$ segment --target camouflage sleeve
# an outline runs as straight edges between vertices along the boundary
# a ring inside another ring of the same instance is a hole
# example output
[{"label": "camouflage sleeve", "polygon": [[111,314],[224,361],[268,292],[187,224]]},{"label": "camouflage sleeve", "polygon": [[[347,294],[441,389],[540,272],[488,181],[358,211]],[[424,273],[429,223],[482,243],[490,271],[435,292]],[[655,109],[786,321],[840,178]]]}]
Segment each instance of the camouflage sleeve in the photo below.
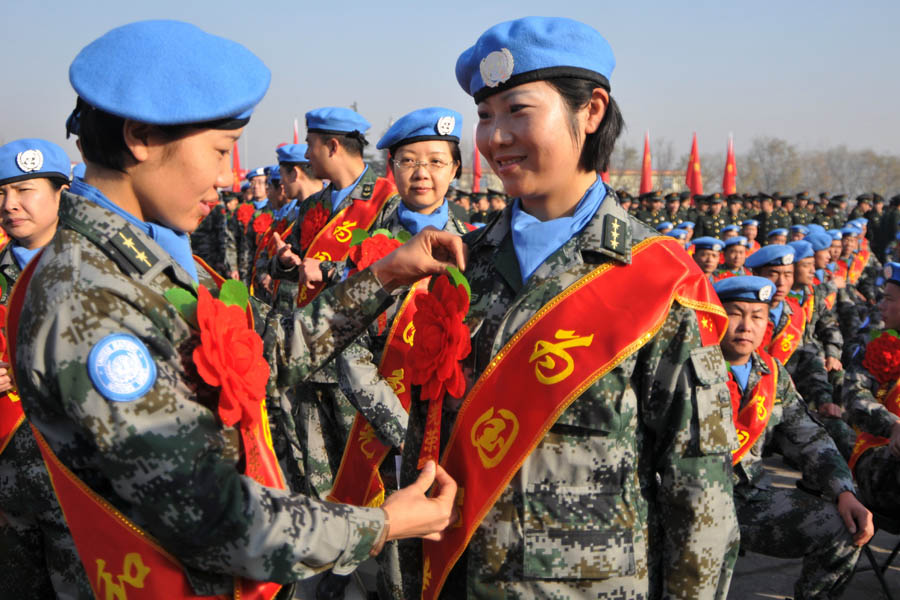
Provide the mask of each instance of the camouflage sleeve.
[{"label": "camouflage sleeve", "polygon": [[871,434],[883,437],[889,437],[893,426],[900,418],[893,414],[880,402],[875,398],[880,386],[872,375],[863,367],[862,362],[865,352],[860,352],[854,359],[851,365],[846,369],[842,391],[843,404],[848,413],[847,419],[849,424]]},{"label": "camouflage sleeve", "polygon": [[[169,336],[171,315],[142,311],[118,290],[94,285],[75,285],[74,292],[45,307],[47,316],[29,331],[29,344],[18,349],[28,368],[19,370],[19,379],[26,378],[31,395],[44,394],[65,413],[66,427],[93,450],[87,460],[96,483],[116,505],[124,506],[133,519],[187,566],[213,573],[237,575],[263,581],[287,582],[310,576],[315,570],[332,565],[337,573],[350,573],[368,554],[383,529],[383,511],[314,501],[307,497],[265,487],[238,471],[239,456],[233,453],[235,430],[223,427],[214,411],[207,408],[209,389],[199,385],[195,372],[182,358],[189,348],[175,345]],[[97,340],[122,333],[140,338],[157,370],[154,382],[145,395],[126,401],[109,401],[92,385],[87,366],[88,357]],[[85,306],[93,307],[85,330]]]},{"label": "camouflage sleeve", "polygon": [[786,368],[776,361],[778,372],[777,399],[782,403],[782,420],[775,428],[777,443],[781,452],[800,466],[806,480],[812,482],[821,482],[823,492],[830,493],[830,497],[835,500],[842,491],[854,491],[853,479],[847,464],[824,427],[812,417],[802,399],[797,392],[791,377]]},{"label": "camouflage sleeve", "polygon": [[237,257],[237,243],[233,221],[226,220],[224,227],[224,257],[225,269],[222,274],[227,276],[232,271],[237,269],[238,262]]},{"label": "camouflage sleeve", "polygon": [[826,357],[840,358],[842,352],[843,340],[838,323],[833,310],[828,308],[825,304],[826,291],[820,286],[815,287],[815,304],[818,315],[816,322],[814,333],[814,337],[823,345]]},{"label": "camouflage sleeve", "polygon": [[727,378],[726,364],[718,346],[701,346],[698,320],[694,311],[675,303],[656,337],[642,349],[637,363],[644,366],[637,373],[641,418],[651,433],[644,443],[652,445],[652,450],[644,449],[641,454],[652,457],[651,481],[660,477],[656,495],[650,502],[650,522],[663,523],[663,556],[651,557],[651,563],[658,562],[662,568],[663,598],[725,598],[731,571],[737,554],[738,527],[733,500],[731,449],[736,446],[736,435],[732,423],[730,397],[726,384]]},{"label": "camouflage sleeve", "polygon": [[372,426],[381,443],[396,447],[401,447],[405,439],[408,420],[408,414],[400,402],[391,386],[380,374],[371,349],[371,338],[364,334],[337,357],[338,380],[341,390]]},{"label": "camouflage sleeve", "polygon": [[813,343],[800,345],[788,360],[786,367],[803,400],[812,404],[818,408],[824,404],[834,402],[834,389],[829,380],[823,361],[820,357],[818,349]]}]

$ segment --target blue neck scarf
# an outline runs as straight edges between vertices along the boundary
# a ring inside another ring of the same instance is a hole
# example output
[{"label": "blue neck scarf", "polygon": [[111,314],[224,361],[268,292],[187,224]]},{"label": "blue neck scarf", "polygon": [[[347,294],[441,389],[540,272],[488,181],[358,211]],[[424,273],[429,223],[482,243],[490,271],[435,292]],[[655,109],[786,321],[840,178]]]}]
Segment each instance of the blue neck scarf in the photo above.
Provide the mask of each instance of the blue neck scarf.
[{"label": "blue neck scarf", "polygon": [[777,327],[781,319],[784,309],[784,301],[777,303],[777,306],[774,305],[770,306],[770,312],[769,310],[770,319],[776,327]]},{"label": "blue neck scarf", "polygon": [[367,171],[369,167],[366,165],[363,171],[357,179],[351,184],[349,186],[339,190],[334,190],[332,193],[332,214],[336,213],[339,205],[347,198],[360,181]]},{"label": "blue neck scarf", "polygon": [[733,374],[735,379],[742,391],[746,389],[748,384],[750,371],[752,366],[752,358],[742,365],[729,365],[730,369]]},{"label": "blue neck scarf", "polygon": [[513,244],[519,264],[523,283],[527,282],[530,277],[546,259],[585,227],[599,208],[606,194],[606,189],[599,177],[588,189],[578,204],[573,215],[547,221],[541,221],[524,211],[518,198],[513,202],[511,222]]},{"label": "blue neck scarf", "polygon": [[279,211],[280,213],[277,217],[277,219],[282,219],[289,216],[296,207],[298,203],[298,199],[295,198],[289,203],[282,207]]},{"label": "blue neck scarf", "polygon": [[10,247],[13,256],[20,269],[24,269],[26,266],[43,247],[39,247],[34,249],[28,249],[19,245],[13,241]]},{"label": "blue neck scarf", "polygon": [[817,269],[816,268],[815,273],[816,278],[818,278],[820,282],[824,283],[826,281],[825,276],[825,269]]},{"label": "blue neck scarf", "polygon": [[402,201],[398,204],[397,213],[402,226],[408,231],[414,235],[418,233],[428,225],[433,226],[439,230],[443,230],[447,223],[449,208],[448,203],[445,199],[441,206],[436,210],[430,214],[419,213],[406,207]]},{"label": "blue neck scarf", "polygon": [[267,206],[268,202],[268,198],[264,198],[264,199],[258,201],[254,201],[253,204],[256,210],[261,210],[265,208]]},{"label": "blue neck scarf", "polygon": [[143,222],[106,198],[100,190],[80,180],[75,180],[71,185],[71,193],[84,197],[98,205],[117,214],[141,230],[155,241],[190,275],[194,282],[198,282],[198,275],[190,244],[189,236],[158,224]]}]

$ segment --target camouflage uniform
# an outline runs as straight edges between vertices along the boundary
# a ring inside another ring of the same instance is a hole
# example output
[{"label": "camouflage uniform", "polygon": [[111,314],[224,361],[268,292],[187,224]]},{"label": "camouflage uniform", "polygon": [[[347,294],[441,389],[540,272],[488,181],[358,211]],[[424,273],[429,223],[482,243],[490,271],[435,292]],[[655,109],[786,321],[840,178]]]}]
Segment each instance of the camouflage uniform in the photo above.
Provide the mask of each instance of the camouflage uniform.
[{"label": "camouflage uniform", "polygon": [[[265,487],[238,472],[239,438],[235,429],[223,426],[213,409],[219,394],[200,380],[189,356],[200,338],[162,294],[173,286],[194,290],[194,281],[156,242],[118,215],[80,197],[62,193],[59,231],[43,253],[26,296],[20,322],[16,377],[28,418],[39,428],[60,460],[89,486],[149,533],[184,565],[197,594],[223,594],[231,590],[233,574],[266,581],[291,582],[329,566],[342,573],[351,572],[368,554],[384,526],[380,510],[319,503],[302,496]],[[256,314],[272,370],[269,386],[291,386],[332,358],[384,310],[390,298],[370,272],[363,272],[292,315]],[[93,387],[85,363],[96,342],[114,332],[127,332],[143,341],[157,367],[157,381],[139,400],[110,402]],[[118,237],[129,239],[143,254],[127,252]],[[215,293],[215,284],[199,269],[200,282]]]},{"label": "camouflage uniform", "polygon": [[[855,545],[834,503],[840,493],[855,490],[848,466],[821,425],[814,419],[797,393],[786,370],[776,361],[778,382],[775,403],[764,432],[735,468],[735,501],[739,521],[742,548],[767,555],[785,558],[803,557],[802,573],[794,588],[795,599],[822,598],[837,598],[852,574],[861,547]],[[825,500],[798,489],[786,489],[774,487],[763,465],[763,456],[773,451],[779,451],[799,465],[805,480],[820,487]],[[742,409],[752,398],[752,392],[762,375],[770,371],[755,352],[749,379],[741,401]]]},{"label": "camouflage uniform", "polygon": [[[468,598],[725,598],[736,553],[737,531],[729,455],[735,441],[724,360],[717,346],[702,347],[696,313],[675,302],[659,332],[648,343],[594,383],[565,410],[528,457],[482,521],[447,580],[441,597]],[[510,209],[488,227],[465,236],[470,249],[467,274],[473,293],[467,322],[474,333],[471,352],[464,365],[477,378],[504,344],[551,298],[602,263],[630,264],[632,245],[656,233],[629,216],[616,204],[612,189],[588,225],[551,255],[523,286],[510,232]],[[414,391],[400,483],[412,482],[424,430],[427,404],[415,400]],[[418,597],[421,586],[421,541],[401,541],[405,598]],[[621,219],[625,253],[613,251],[603,228],[606,215]],[[455,402],[443,402],[441,443],[445,445],[459,409]]]},{"label": "camouflage uniform", "polygon": [[[4,576],[0,578],[0,598],[65,598],[90,599],[94,597],[88,579],[73,543],[41,455],[27,422],[21,424],[0,455],[0,563],[4,570]],[[9,286],[0,299],[0,303],[7,305],[9,291],[21,272],[8,245],[0,253],[0,271]]]},{"label": "camouflage uniform", "polygon": [[221,203],[213,207],[209,215],[203,219],[198,227],[191,235],[191,247],[195,254],[202,259],[218,273],[227,276],[237,265],[237,253],[234,245],[229,238],[234,234],[228,226],[227,210]]},{"label": "camouflage uniform", "polygon": [[[854,358],[847,370],[843,390],[843,398],[848,411],[847,417],[850,424],[862,431],[875,435],[889,438],[893,427],[900,419],[875,398],[880,386],[873,376],[861,365],[866,352],[861,351]],[[871,509],[897,518],[900,513],[900,459],[892,454],[887,445],[867,450],[858,460],[853,470],[863,503]]]}]

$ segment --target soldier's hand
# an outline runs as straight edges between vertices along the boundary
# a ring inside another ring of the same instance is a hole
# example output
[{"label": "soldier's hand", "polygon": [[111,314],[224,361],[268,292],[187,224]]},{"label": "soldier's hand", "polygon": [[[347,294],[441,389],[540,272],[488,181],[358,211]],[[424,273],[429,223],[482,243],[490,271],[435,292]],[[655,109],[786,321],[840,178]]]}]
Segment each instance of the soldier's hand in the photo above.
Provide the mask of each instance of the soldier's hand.
[{"label": "soldier's hand", "polygon": [[14,388],[13,387],[12,379],[9,373],[9,363],[4,362],[0,361],[0,393],[4,393]]},{"label": "soldier's hand", "polygon": [[824,363],[825,368],[826,372],[833,371],[838,371],[842,370],[842,363],[838,358],[834,357],[826,357]]},{"label": "soldier's hand", "polygon": [[259,283],[261,288],[265,289],[268,293],[272,293],[273,289],[273,281],[272,277],[268,274],[264,274],[263,276],[258,278]]},{"label": "soldier's hand", "polygon": [[836,404],[830,402],[821,405],[818,409],[818,413],[823,416],[841,418],[844,412],[843,408]]},{"label": "soldier's hand", "polygon": [[835,283],[835,287],[839,290],[847,288],[846,287],[847,283],[845,279],[841,277],[835,277],[834,276],[833,281]]},{"label": "soldier's hand", "polygon": [[[441,466],[429,460],[415,482],[391,495],[382,506],[390,520],[388,540],[416,537],[421,537],[431,540],[440,540],[443,530],[456,521],[455,501],[457,490],[457,484]],[[435,486],[435,492],[432,498],[425,495],[433,482]]]},{"label": "soldier's hand", "polygon": [[897,422],[892,426],[890,439],[889,442],[889,447],[892,454],[896,457],[900,457],[900,422]]},{"label": "soldier's hand", "polygon": [[837,504],[839,512],[848,530],[853,536],[853,540],[855,545],[861,546],[867,543],[874,534],[874,527],[871,512],[866,509],[859,501],[853,493],[849,491],[844,491],[839,495]]},{"label": "soldier's hand", "polygon": [[300,267],[298,273],[298,281],[299,285],[304,285],[309,289],[315,289],[315,284],[323,281],[323,275],[320,266],[322,261],[310,258],[304,258],[300,263]]},{"label": "soldier's hand", "polygon": [[284,241],[282,239],[278,233],[273,233],[273,238],[275,250],[275,255],[281,264],[286,269],[290,269],[294,267],[299,266],[301,262],[301,258],[293,252],[291,246]]},{"label": "soldier's hand", "polygon": [[228,279],[238,280],[240,279],[240,275],[238,271],[236,270],[232,270],[228,275]]},{"label": "soldier's hand", "polygon": [[409,285],[426,276],[444,272],[449,265],[457,266],[461,271],[465,269],[467,249],[460,237],[452,233],[440,231],[430,226],[424,229],[411,239],[385,257],[373,264],[371,270],[386,289],[391,290],[405,285]]}]

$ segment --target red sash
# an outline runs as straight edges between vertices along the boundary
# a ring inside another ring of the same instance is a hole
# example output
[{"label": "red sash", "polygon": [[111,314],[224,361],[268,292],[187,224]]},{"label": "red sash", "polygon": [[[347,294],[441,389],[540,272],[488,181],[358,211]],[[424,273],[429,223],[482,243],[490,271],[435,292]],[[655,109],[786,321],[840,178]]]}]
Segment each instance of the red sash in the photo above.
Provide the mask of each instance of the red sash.
[{"label": "red sash", "polygon": [[805,312],[794,298],[786,297],[783,301],[790,306],[792,312],[784,329],[773,337],[773,324],[769,321],[765,337],[762,346],[769,354],[779,360],[782,364],[786,364],[795,350],[800,345],[806,324]]},{"label": "red sash", "polygon": [[[349,252],[353,229],[369,230],[388,199],[396,193],[396,189],[392,183],[384,178],[377,178],[371,197],[367,200],[355,199],[350,206],[338,212],[316,235],[305,252],[304,256],[323,261],[343,261]],[[324,283],[320,282],[310,291],[304,284],[298,287],[297,306],[302,307],[308,304],[324,289]]]},{"label": "red sash", "polygon": [[[828,310],[832,309],[836,300],[836,292],[830,292],[825,296],[823,300],[825,305]],[[818,277],[814,277],[813,282],[813,287],[818,286],[822,284]]]},{"label": "red sash", "polygon": [[[852,471],[860,457],[868,450],[874,448],[887,445],[890,442],[888,438],[874,435],[857,429],[857,439],[848,463]],[[896,382],[889,387],[885,386],[881,386],[876,395],[876,399],[884,405],[891,413],[900,417],[900,385]]]},{"label": "red sash", "polygon": [[[704,345],[718,344],[727,327],[727,318],[708,280],[673,238],[651,237],[633,247],[633,264],[625,266],[610,262],[600,266],[549,301],[507,343],[491,361],[463,402],[441,462],[459,486],[460,519],[445,532],[440,542],[423,542],[423,599],[436,599],[449,573],[483,519],[518,470],[562,412],[591,385],[655,337],[675,301],[695,311]],[[610,295],[609,290],[629,291]]]},{"label": "red sash", "polygon": [[845,280],[847,280],[849,276],[849,268],[847,264],[846,259],[842,258],[838,258],[836,264],[836,268],[834,272],[834,276],[842,278]]},{"label": "red sash", "polygon": [[[732,413],[738,439],[739,447],[733,451],[732,465],[737,465],[756,442],[765,430],[776,400],[777,384],[777,365],[774,358],[759,350],[758,354],[771,373],[762,376],[752,392],[751,399],[743,409],[740,408],[741,400],[741,394],[736,382],[731,391]],[[728,375],[733,379],[733,373]]]},{"label": "red sash", "polygon": [[0,398],[0,455],[1,455],[18,429],[25,420],[24,412],[21,406],[18,395],[12,391],[4,394]]},{"label": "red sash", "polygon": [[[376,436],[372,427],[361,414],[357,414],[351,430],[333,488],[327,499],[331,501],[362,506],[379,506],[384,500],[384,486],[378,471],[379,466],[390,451],[390,447],[380,442]],[[411,373],[406,363],[406,356],[413,343],[414,330],[412,318],[416,311],[415,296],[427,291],[430,278],[418,281],[407,295],[393,320],[381,359],[378,372],[391,386],[404,408],[408,411],[411,400]]]},{"label": "red sash", "polygon": [[756,240],[754,240],[750,242],[750,247],[747,251],[746,256],[748,256],[752,255],[755,251],[759,250],[761,246],[760,245]]},{"label": "red sash", "polygon": [[[38,430],[32,424],[32,429],[47,468],[56,495],[95,595],[99,598],[128,598],[132,599],[181,598],[187,599],[202,598],[194,593],[178,560],[163,549],[158,542],[86,485],[57,458]],[[241,431],[246,475],[267,486],[285,489],[272,445],[265,403],[260,402],[260,422],[252,432]],[[28,284],[39,261],[37,256],[25,268],[11,293],[8,331],[11,361],[15,360],[17,326]],[[233,598],[271,600],[281,588],[281,584],[250,581],[235,577]],[[220,286],[224,279],[198,259]],[[248,306],[248,322],[252,325],[252,312]]]},{"label": "red sash", "polygon": [[848,282],[855,285],[858,281],[865,267],[868,257],[868,251],[860,251],[854,256],[848,271]]}]

